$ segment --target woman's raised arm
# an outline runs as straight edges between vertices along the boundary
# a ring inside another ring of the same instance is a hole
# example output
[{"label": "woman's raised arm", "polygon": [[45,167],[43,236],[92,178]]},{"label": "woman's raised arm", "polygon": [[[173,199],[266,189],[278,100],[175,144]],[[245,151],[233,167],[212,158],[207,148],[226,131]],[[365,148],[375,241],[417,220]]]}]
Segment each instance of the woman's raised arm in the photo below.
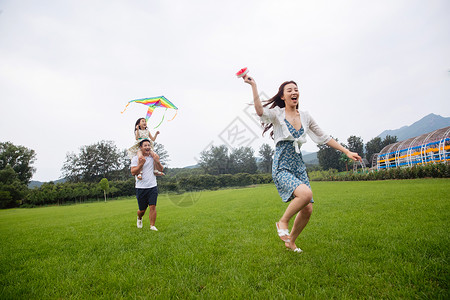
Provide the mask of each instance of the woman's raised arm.
[{"label": "woman's raised arm", "polygon": [[259,94],[257,88],[257,86],[255,80],[251,77],[247,75],[243,76],[244,82],[245,82],[251,85],[253,94],[255,110],[257,114],[257,115],[261,117],[263,114],[263,106],[260,100]]}]

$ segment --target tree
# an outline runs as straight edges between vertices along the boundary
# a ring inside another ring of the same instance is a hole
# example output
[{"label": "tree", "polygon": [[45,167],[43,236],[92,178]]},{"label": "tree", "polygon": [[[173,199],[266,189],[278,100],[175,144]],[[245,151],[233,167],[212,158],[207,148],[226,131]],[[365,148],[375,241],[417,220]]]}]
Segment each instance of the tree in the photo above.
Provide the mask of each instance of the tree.
[{"label": "tree", "polygon": [[229,170],[231,174],[241,173],[245,173],[254,174],[257,170],[256,159],[254,156],[254,150],[250,147],[240,147],[233,150],[229,157]]},{"label": "tree", "polygon": [[229,164],[228,149],[225,145],[217,146],[212,146],[207,150],[202,151],[200,154],[199,165],[204,169],[207,174],[215,175],[224,174],[229,174]]},{"label": "tree", "polygon": [[380,153],[382,149],[388,145],[392,144],[397,142],[397,137],[388,135],[383,140],[379,137],[374,138],[368,142],[366,144],[366,159],[370,162],[372,162],[373,156],[374,154],[379,153]]},{"label": "tree", "polygon": [[119,170],[115,172],[114,176],[112,177],[118,180],[128,180],[128,179],[133,177],[130,172],[130,169],[131,161],[128,155],[128,151],[125,149],[120,152],[119,161]]},{"label": "tree", "polygon": [[9,191],[4,191],[0,190],[0,207],[1,209],[6,208],[13,207],[15,206],[14,203],[15,202],[11,195]]},{"label": "tree", "polygon": [[154,146],[154,151],[159,155],[161,164],[165,167],[167,167],[170,160],[168,152],[165,149],[163,145],[164,144],[156,143],[155,141]]},{"label": "tree", "polygon": [[109,190],[109,184],[108,179],[104,178],[99,182],[99,187],[103,190],[104,194],[104,197],[106,203],[106,195]]},{"label": "tree", "polygon": [[18,200],[22,200],[25,195],[27,191],[27,187],[23,182],[19,180],[18,175],[9,164],[4,169],[0,170],[0,208],[9,208],[17,206]]},{"label": "tree", "polygon": [[[360,137],[354,136],[350,136],[347,140],[347,147],[350,151],[358,153],[362,158],[364,155],[364,146],[363,139]],[[350,159],[345,155],[341,157],[341,162],[346,165],[345,166],[347,172],[348,170],[348,166],[351,165],[352,167],[355,162]]]},{"label": "tree", "polygon": [[36,156],[35,151],[27,148],[23,146],[17,146],[9,142],[0,142],[0,170],[4,170],[8,164],[11,167],[17,175],[18,180],[19,180],[26,185],[29,183],[35,171],[35,168],[31,166],[35,161]]},{"label": "tree", "polygon": [[26,200],[25,203],[33,205],[41,205],[50,204],[58,202],[58,191],[56,185],[52,182],[48,182],[50,183],[45,183],[38,188],[36,188],[36,187],[29,192],[25,200]]},{"label": "tree", "polygon": [[[393,136],[387,135],[384,139],[382,143],[383,148],[389,145],[397,142],[398,141],[397,136]],[[380,150],[381,152],[381,149]]]},{"label": "tree", "polygon": [[270,173],[271,171],[273,159],[274,151],[272,147],[268,144],[264,143],[260,148],[259,150],[259,154],[261,158],[260,167],[263,173]]},{"label": "tree", "polygon": [[371,163],[373,155],[380,152],[383,147],[382,145],[382,141],[380,137],[376,137],[366,143],[366,151],[365,155],[367,160]]},{"label": "tree", "polygon": [[123,160],[124,151],[120,152],[112,141],[102,141],[95,144],[81,147],[78,155],[74,153],[68,153],[62,168],[63,177],[67,178],[70,182],[78,182],[82,181],[87,182],[95,182],[103,178],[107,178],[110,180],[120,179],[120,171],[122,171],[124,167],[124,158]]},{"label": "tree", "polygon": [[[317,153],[317,157],[319,161],[319,164],[323,170],[333,169],[337,169],[339,171],[343,171],[344,169],[344,164],[342,164],[341,160],[340,162],[341,152],[325,144],[321,145],[316,146],[320,149]],[[334,140],[338,141],[338,138]]]},{"label": "tree", "polygon": [[96,155],[97,160],[93,160],[96,162],[95,166],[97,170],[94,174],[105,177],[107,175],[111,176],[113,172],[121,168],[120,162],[120,158],[121,154],[114,142],[110,141],[102,141],[93,145],[94,154]]},{"label": "tree", "polygon": [[364,145],[363,140],[361,137],[351,136],[347,139],[347,147],[350,151],[358,153],[361,156],[365,155],[364,154]]},{"label": "tree", "polygon": [[75,153],[71,152],[70,152],[66,154],[66,158],[61,169],[62,173],[62,177],[67,179],[70,182],[78,182],[82,180],[83,175],[83,171],[81,167],[81,163],[79,162],[79,158]]},{"label": "tree", "polygon": [[344,165],[345,165],[345,168],[348,173],[348,166],[351,161],[352,163],[352,161],[346,154],[342,153],[341,152],[339,159],[340,162]]}]

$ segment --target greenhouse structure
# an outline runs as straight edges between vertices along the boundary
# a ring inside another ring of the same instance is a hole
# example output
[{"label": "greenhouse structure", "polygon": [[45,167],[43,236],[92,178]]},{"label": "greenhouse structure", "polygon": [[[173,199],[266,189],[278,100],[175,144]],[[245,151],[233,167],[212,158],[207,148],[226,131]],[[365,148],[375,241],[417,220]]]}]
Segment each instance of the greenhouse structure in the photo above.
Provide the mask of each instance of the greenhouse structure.
[{"label": "greenhouse structure", "polygon": [[442,128],[429,133],[395,143],[389,145],[383,148],[379,153],[375,154],[372,160],[372,167],[378,169],[383,169],[399,167],[411,167],[415,165],[420,165],[432,163],[450,163],[450,126],[448,127]]}]

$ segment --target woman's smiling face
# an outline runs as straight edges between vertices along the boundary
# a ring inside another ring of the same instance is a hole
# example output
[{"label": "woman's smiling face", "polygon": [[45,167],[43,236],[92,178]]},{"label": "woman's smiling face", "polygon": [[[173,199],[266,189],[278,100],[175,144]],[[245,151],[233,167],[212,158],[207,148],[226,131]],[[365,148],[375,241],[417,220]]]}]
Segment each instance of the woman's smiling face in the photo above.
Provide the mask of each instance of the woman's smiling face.
[{"label": "woman's smiling face", "polygon": [[289,83],[284,87],[283,96],[280,98],[285,101],[285,105],[288,106],[295,106],[299,103],[298,102],[299,93],[297,85],[293,83]]}]

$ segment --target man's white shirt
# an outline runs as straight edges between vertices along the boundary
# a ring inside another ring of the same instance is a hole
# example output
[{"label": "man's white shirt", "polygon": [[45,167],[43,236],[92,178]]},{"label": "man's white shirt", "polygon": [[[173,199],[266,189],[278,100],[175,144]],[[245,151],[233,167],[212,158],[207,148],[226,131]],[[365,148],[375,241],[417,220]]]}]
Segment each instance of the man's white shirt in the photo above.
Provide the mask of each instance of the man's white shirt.
[{"label": "man's white shirt", "polygon": [[[147,159],[146,160],[142,169],[142,179],[140,180],[136,178],[136,182],[135,187],[138,188],[144,189],[145,188],[151,188],[157,186],[156,175],[155,177],[154,170],[154,166],[153,162],[154,162],[153,158],[150,156],[146,156],[148,157],[143,156]],[[137,155],[132,158],[131,163],[131,167],[135,167],[138,166],[138,157]]]}]

